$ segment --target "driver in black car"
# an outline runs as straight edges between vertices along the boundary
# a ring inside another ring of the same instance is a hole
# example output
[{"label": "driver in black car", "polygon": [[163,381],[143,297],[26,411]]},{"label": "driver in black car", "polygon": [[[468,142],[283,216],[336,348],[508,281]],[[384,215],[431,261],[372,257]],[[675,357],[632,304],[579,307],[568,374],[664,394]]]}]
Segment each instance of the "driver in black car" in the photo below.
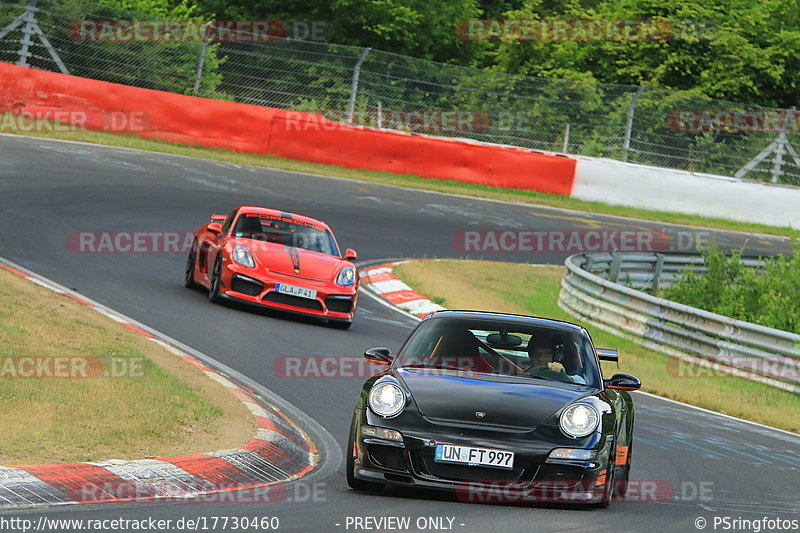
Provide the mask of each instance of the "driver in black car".
[{"label": "driver in black car", "polygon": [[556,347],[561,341],[557,336],[546,334],[540,334],[530,340],[527,348],[530,364],[526,371],[531,374],[549,379],[579,383],[585,383],[585,381],[581,376],[568,374],[563,363],[555,361],[557,352]]}]

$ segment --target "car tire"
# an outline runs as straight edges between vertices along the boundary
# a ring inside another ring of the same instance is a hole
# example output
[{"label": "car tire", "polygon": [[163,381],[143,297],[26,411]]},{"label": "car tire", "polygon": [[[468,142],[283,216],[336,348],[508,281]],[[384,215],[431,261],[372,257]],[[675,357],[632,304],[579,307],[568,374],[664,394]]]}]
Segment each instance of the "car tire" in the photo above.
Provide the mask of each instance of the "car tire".
[{"label": "car tire", "polygon": [[384,484],[359,479],[355,477],[354,473],[355,467],[354,460],[355,430],[355,418],[350,427],[348,447],[346,449],[347,456],[346,465],[346,473],[347,483],[350,488],[360,491],[369,492],[377,492],[383,488]]},{"label": "car tire", "polygon": [[194,273],[197,257],[197,241],[194,240],[191,247],[187,260],[185,268],[185,277],[184,286],[189,289],[194,289],[198,288],[198,284],[194,281]]},{"label": "car tire", "polygon": [[614,473],[615,453],[609,459],[607,470],[607,478],[601,499],[598,503],[595,504],[595,507],[603,509],[608,508],[614,496],[615,477]]},{"label": "car tire", "polygon": [[336,329],[346,330],[350,328],[352,324],[352,320],[342,320],[328,319],[328,325],[333,328]]},{"label": "car tire", "polygon": [[218,303],[222,300],[219,290],[221,282],[221,259],[218,257],[215,263],[211,278],[208,294],[209,301],[212,303]]},{"label": "car tire", "polygon": [[614,499],[625,499],[628,490],[631,466],[631,459],[633,446],[633,442],[631,441],[628,446],[628,453],[626,463],[623,468],[623,472],[615,482],[614,492],[613,495]]}]

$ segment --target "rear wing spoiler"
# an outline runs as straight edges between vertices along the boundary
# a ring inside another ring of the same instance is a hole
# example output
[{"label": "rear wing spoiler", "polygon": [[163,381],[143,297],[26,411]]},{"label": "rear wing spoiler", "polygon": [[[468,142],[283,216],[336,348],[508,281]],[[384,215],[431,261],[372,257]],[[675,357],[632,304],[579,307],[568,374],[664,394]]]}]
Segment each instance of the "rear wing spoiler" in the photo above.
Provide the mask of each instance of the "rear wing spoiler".
[{"label": "rear wing spoiler", "polygon": [[210,222],[220,222],[225,220],[226,219],[226,215],[224,215],[212,214],[210,218]]},{"label": "rear wing spoiler", "polygon": [[600,360],[611,361],[617,363],[617,368],[619,368],[619,351],[616,349],[598,348],[594,348]]}]

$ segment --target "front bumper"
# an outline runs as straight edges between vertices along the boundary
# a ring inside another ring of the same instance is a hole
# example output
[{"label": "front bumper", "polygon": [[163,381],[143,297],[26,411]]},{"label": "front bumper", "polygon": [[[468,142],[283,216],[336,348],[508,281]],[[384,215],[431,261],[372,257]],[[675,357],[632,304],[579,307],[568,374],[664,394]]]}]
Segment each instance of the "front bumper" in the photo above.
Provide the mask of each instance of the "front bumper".
[{"label": "front bumper", "polygon": [[[604,439],[597,434],[592,440],[595,445],[596,457],[589,461],[549,460],[548,455],[554,448],[566,446],[499,432],[482,430],[468,431],[432,427],[423,431],[403,430],[396,424],[381,424],[382,420],[369,413],[369,423],[362,419],[356,426],[353,476],[359,479],[378,483],[455,492],[459,500],[471,502],[548,503],[598,503],[603,498],[608,478],[608,459],[613,439]],[[434,460],[435,446],[440,443],[515,451],[514,466],[511,470],[487,467],[439,463]],[[363,423],[395,429],[403,434],[403,443],[373,438],[362,438],[360,428]]]},{"label": "front bumper", "polygon": [[[231,261],[225,261],[222,269],[220,293],[224,298],[231,299],[262,307],[300,314],[345,321],[351,321],[355,313],[358,295],[358,284],[346,287],[320,281],[271,272],[267,275],[249,268],[241,266]],[[278,283],[300,286],[317,291],[315,300],[276,292],[275,288]]]}]

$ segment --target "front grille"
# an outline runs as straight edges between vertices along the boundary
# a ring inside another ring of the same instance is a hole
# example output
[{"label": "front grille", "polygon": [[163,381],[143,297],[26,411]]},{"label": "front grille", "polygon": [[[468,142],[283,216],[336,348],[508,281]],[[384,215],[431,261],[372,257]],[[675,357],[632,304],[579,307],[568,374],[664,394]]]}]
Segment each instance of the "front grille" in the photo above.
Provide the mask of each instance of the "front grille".
[{"label": "front grille", "polygon": [[382,467],[398,470],[406,471],[406,464],[403,455],[403,449],[396,447],[370,444],[368,447],[369,454],[371,461]]},{"label": "front grille", "polygon": [[273,302],[307,309],[311,310],[322,311],[322,304],[316,300],[308,299],[276,292],[269,292],[261,299],[264,301]]},{"label": "front grille", "polygon": [[349,313],[351,309],[353,301],[352,297],[330,296],[325,299],[325,304],[329,311],[345,313]]},{"label": "front grille", "polygon": [[257,296],[262,292],[264,288],[263,284],[255,280],[244,278],[238,275],[234,275],[231,284],[231,290],[252,296]]},{"label": "front grille", "polygon": [[510,470],[486,467],[480,467],[440,463],[435,462],[433,454],[429,453],[420,453],[421,462],[420,469],[423,470],[419,473],[455,481],[500,481],[513,482],[519,480],[525,468],[519,465]]}]

